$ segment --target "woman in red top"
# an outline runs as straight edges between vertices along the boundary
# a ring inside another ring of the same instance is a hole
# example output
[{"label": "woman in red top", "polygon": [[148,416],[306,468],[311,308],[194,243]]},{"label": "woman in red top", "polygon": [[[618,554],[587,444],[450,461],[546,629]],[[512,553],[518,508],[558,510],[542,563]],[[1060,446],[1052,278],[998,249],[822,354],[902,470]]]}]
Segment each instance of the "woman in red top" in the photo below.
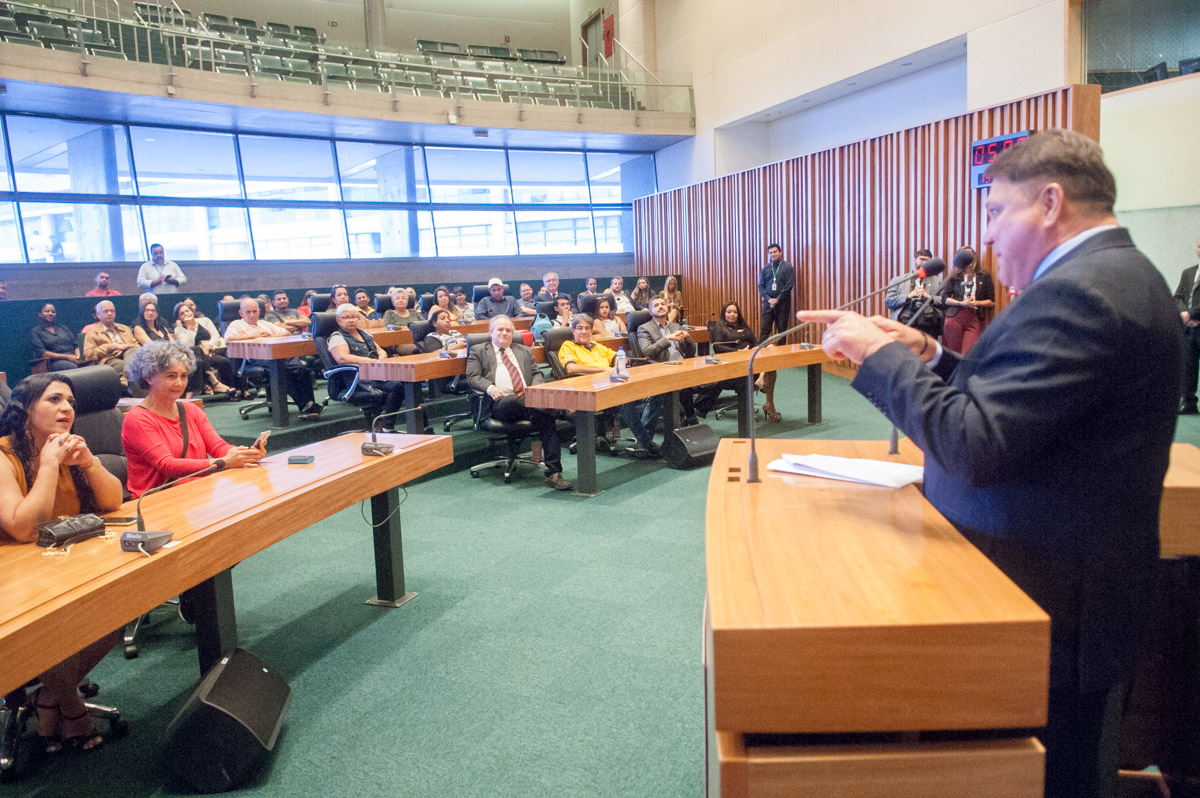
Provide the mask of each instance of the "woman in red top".
[{"label": "woman in red top", "polygon": [[182,403],[188,434],[187,450],[183,451],[183,435],[178,400],[182,397],[190,374],[196,367],[195,357],[187,345],[176,341],[156,341],[143,346],[126,364],[127,377],[148,390],[146,398],[126,414],[123,424],[122,439],[128,462],[128,487],[134,498],[170,480],[198,471],[215,464],[220,468],[235,468],[255,465],[265,454],[260,448],[235,446],[226,442],[215,432],[203,411],[191,403]]}]

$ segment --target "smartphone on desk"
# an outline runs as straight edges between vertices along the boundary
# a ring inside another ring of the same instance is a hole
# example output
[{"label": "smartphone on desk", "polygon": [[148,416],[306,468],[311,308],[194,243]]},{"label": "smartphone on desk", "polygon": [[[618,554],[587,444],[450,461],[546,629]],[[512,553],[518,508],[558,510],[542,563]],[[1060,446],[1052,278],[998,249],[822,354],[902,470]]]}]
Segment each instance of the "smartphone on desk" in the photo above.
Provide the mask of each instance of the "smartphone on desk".
[{"label": "smartphone on desk", "polygon": [[136,524],[136,517],[106,517],[103,519],[105,526],[126,526]]}]

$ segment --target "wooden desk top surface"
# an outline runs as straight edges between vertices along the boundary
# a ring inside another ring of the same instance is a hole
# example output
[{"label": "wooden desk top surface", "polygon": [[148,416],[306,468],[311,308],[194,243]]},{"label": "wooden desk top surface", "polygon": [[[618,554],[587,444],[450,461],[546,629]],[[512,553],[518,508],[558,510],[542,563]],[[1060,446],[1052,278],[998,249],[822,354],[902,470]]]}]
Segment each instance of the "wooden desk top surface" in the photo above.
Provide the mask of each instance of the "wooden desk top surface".
[{"label": "wooden desk top surface", "polygon": [[[310,338],[297,335],[239,341],[227,341],[227,355],[236,358],[249,358],[259,360],[276,360],[315,355],[316,349]],[[363,327],[375,340],[378,346],[392,346],[413,343],[412,333],[407,327],[389,331],[379,321],[372,326]],[[488,331],[488,322],[484,321],[452,327],[465,335]],[[513,322],[518,330],[530,328],[532,320],[517,319]]]},{"label": "wooden desk top surface", "polygon": [[[465,353],[461,357],[443,358],[436,352],[381,359],[371,363],[365,363],[358,365],[362,379],[416,382],[465,374]],[[593,339],[613,349],[621,345],[627,340],[623,338],[599,338]],[[544,347],[538,345],[532,348],[536,363],[546,363]],[[455,350],[458,354],[466,350]]]},{"label": "wooden desk top surface", "polygon": [[[450,436],[380,435],[398,446],[394,455],[364,458],[359,449],[365,435],[352,433],[268,456],[258,468],[232,469],[179,485],[145,499],[142,509],[147,529],[171,529],[178,544],[149,556],[121,551],[118,539],[92,539],[73,546],[68,556],[43,556],[44,549],[32,544],[16,544],[5,536],[0,548],[0,565],[5,573],[0,592],[0,694],[9,691],[136,616],[321,519],[385,490],[453,462]],[[288,465],[288,454],[313,454],[317,460],[309,465]],[[134,516],[133,501],[112,515]]]},{"label": "wooden desk top surface", "polygon": [[1046,714],[1050,621],[1044,612],[962,536],[911,486],[897,490],[769,472],[766,465],[784,453],[819,453],[921,464],[921,453],[906,440],[898,457],[887,457],[887,442],[758,440],[761,484],[745,483],[749,443],[742,439],[723,439],[710,475],[706,520],[707,585],[712,638],[716,729],[743,732],[824,732],[1041,726]]},{"label": "wooden desk top surface", "polygon": [[[702,356],[679,361],[680,365],[657,363],[632,367],[628,382],[611,382],[608,374],[585,375],[529,386],[525,395],[527,406],[595,412],[647,397],[718,381],[746,377],[751,350],[719,354],[720,364],[707,364]],[[804,349],[798,344],[765,348],[755,360],[755,373],[828,362],[830,358],[820,348]]]},{"label": "wooden desk top surface", "polygon": [[1200,524],[1196,520],[1196,512],[1200,505],[1200,449],[1191,444],[1177,443],[1172,445],[1169,467],[1164,479],[1164,489],[1160,513],[1160,543],[1161,557],[1200,556]]}]

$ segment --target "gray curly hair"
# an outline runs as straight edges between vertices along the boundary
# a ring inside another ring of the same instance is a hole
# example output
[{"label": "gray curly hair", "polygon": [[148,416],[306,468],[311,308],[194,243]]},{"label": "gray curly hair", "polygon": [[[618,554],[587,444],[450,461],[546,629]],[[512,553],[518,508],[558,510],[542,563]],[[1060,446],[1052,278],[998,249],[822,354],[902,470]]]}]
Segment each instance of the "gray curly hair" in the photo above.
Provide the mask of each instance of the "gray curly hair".
[{"label": "gray curly hair", "polygon": [[153,341],[139,348],[125,364],[126,375],[130,381],[144,388],[148,388],[150,377],[178,364],[184,365],[190,375],[197,367],[196,359],[190,347],[183,342],[166,340],[168,341]]}]

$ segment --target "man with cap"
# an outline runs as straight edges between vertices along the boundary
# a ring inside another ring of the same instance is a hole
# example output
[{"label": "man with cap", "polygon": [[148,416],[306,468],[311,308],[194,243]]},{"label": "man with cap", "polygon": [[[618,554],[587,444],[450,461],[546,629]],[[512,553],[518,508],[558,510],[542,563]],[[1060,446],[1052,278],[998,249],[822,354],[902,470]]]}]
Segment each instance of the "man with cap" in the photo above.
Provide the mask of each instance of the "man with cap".
[{"label": "man with cap", "polygon": [[475,306],[475,320],[480,321],[502,315],[511,318],[519,318],[522,314],[519,306],[515,298],[504,293],[505,285],[499,277],[493,277],[488,282],[489,295],[480,299]]}]

